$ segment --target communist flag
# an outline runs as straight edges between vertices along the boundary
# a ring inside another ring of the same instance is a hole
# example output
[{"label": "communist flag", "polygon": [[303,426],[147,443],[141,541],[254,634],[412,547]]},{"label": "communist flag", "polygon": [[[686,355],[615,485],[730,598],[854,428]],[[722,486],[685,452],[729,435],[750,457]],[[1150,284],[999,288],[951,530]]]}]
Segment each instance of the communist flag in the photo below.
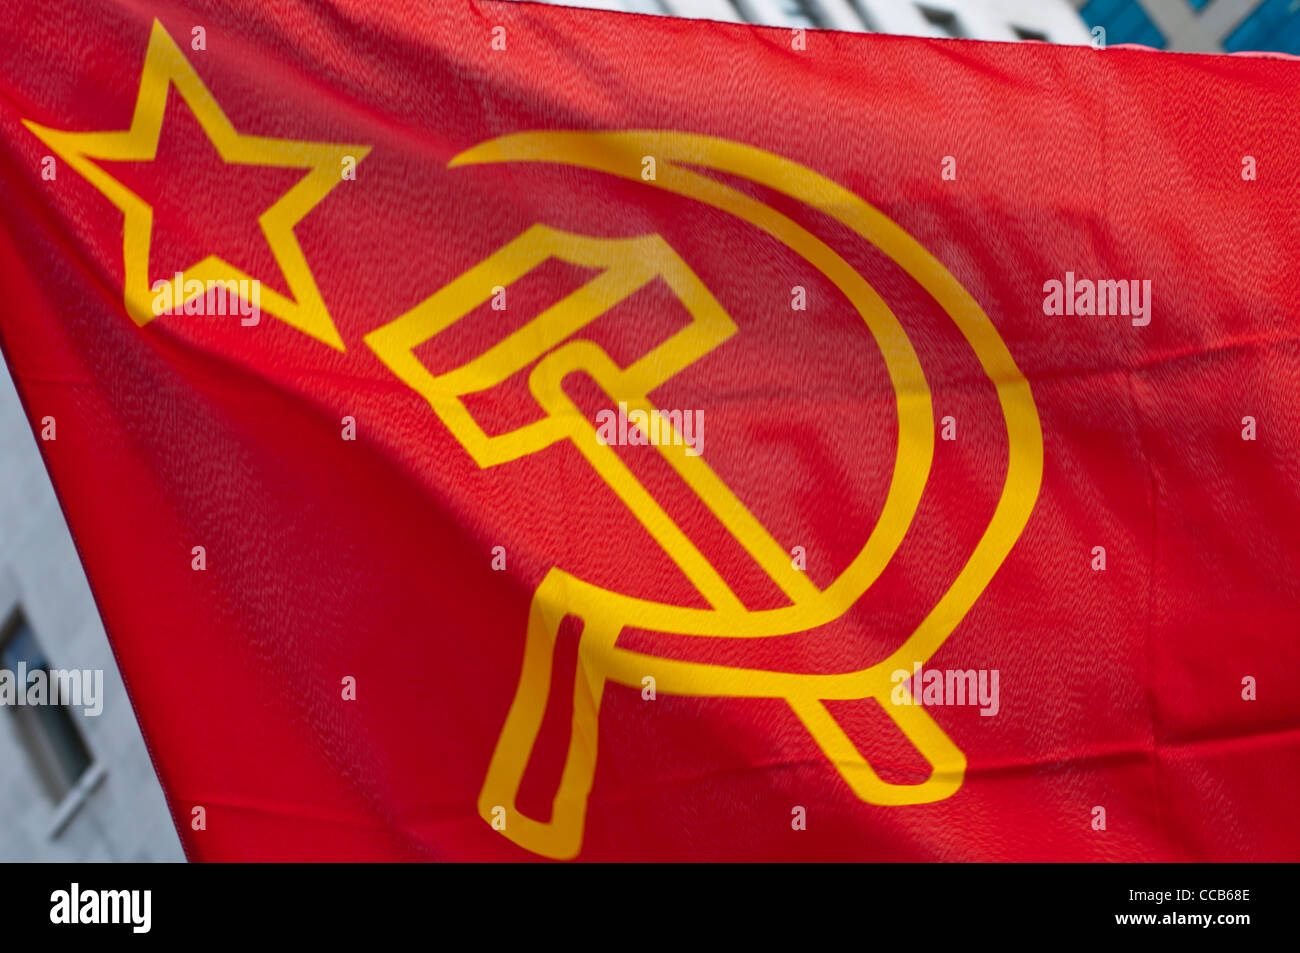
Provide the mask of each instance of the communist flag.
[{"label": "communist flag", "polygon": [[19,1],[0,28],[3,343],[190,859],[676,859],[1085,860],[1294,859],[1300,851],[1293,795],[1300,783],[1299,265],[1300,64],[1286,60],[797,32],[509,3],[208,4]]}]

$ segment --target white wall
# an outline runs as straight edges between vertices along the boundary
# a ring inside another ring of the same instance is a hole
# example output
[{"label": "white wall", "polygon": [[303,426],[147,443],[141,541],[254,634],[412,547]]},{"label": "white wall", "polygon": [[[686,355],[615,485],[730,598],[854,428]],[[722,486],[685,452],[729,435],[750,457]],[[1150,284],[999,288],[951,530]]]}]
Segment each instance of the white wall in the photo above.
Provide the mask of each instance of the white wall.
[{"label": "white wall", "polygon": [[73,708],[73,716],[96,762],[83,778],[95,782],[69,794],[60,805],[51,804],[18,735],[14,713],[0,705],[0,861],[182,861],[184,857],[104,632],[79,560],[9,375],[0,361],[0,625],[19,604],[54,668],[104,669],[104,701],[102,714],[90,718]]}]

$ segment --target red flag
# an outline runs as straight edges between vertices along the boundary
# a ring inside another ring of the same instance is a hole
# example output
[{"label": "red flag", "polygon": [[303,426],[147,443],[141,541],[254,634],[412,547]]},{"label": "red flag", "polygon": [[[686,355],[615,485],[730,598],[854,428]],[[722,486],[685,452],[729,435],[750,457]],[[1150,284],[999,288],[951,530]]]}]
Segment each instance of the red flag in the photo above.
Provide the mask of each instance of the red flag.
[{"label": "red flag", "polygon": [[506,3],[460,3],[418,15],[400,3],[276,11],[243,2],[170,7],[155,20],[131,3],[19,4],[2,32],[4,352],[40,441],[185,847],[191,859],[1295,859],[1300,843],[1291,795],[1300,781],[1300,527],[1296,336],[1300,66],[1292,61],[787,31]]}]

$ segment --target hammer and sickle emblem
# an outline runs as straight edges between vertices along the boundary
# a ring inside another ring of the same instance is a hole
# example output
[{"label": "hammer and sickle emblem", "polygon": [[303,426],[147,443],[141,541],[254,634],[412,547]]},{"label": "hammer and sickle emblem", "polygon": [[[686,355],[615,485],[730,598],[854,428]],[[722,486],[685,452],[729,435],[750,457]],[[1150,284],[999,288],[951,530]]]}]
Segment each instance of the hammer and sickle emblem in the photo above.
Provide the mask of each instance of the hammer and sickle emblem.
[{"label": "hammer and sickle emblem", "polygon": [[[706,287],[659,234],[605,240],[534,226],[399,318],[367,335],[366,342],[394,373],[422,394],[480,467],[496,467],[569,439],[706,599],[709,608],[689,608],[637,599],[587,583],[556,566],[546,574],[531,601],[520,680],[479,796],[478,812],[489,823],[501,805],[507,809],[506,836],[528,850],[551,858],[573,858],[581,850],[588,796],[594,779],[600,703],[607,680],[636,688],[653,672],[658,691],[686,695],[784,699],[859,799],[878,805],[920,804],[948,798],[963,784],[966,758],[921,705],[893,705],[891,673],[929,659],[969,610],[1019,537],[1035,504],[1042,476],[1042,435],[1031,390],[986,314],[945,268],[902,229],[855,194],[806,167],[751,146],[711,137],[662,131],[582,132],[525,132],[484,142],[453,158],[451,167],[508,162],[540,162],[581,167],[640,182],[641,156],[658,157],[658,179],[644,183],[725,210],[781,241],[822,272],[854,306],[881,351],[896,398],[898,441],[892,477],[881,515],[857,556],[825,590],[816,588],[701,457],[661,445],[662,456],[785,595],[788,606],[750,611],[608,445],[561,388],[567,374],[584,371],[610,396],[649,413],[648,393],[731,337],[737,327]],[[693,636],[762,638],[809,631],[838,619],[872,585],[898,549],[921,501],[933,459],[934,425],[930,394],[919,359],[898,320],[865,279],[829,247],[787,216],[717,179],[693,170],[700,167],[743,178],[789,196],[837,220],[891,257],[942,307],[962,333],[996,390],[1008,437],[1008,466],[1000,500],[979,542],[939,602],[895,652],[870,668],[844,673],[790,673],[660,658],[616,645],[623,627]],[[444,374],[434,376],[412,352],[549,257],[600,271],[598,275],[479,356]],[[567,615],[582,620],[568,749],[550,820],[541,822],[518,811],[516,799],[546,713],[557,633]],[[686,326],[624,369],[594,342],[569,338],[653,279],[663,279],[692,317]],[[874,698],[929,765],[930,775],[917,785],[882,781],[827,709],[827,700]],[[460,398],[493,387],[534,362],[528,386],[546,415],[512,432],[490,436],[481,429]]]}]

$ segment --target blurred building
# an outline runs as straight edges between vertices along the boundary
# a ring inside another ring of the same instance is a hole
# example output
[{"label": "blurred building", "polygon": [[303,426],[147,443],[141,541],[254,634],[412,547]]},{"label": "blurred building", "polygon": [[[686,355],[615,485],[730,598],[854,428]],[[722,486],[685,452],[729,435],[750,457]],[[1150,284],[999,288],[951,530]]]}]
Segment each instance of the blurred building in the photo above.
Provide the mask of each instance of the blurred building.
[{"label": "blurred building", "polygon": [[1068,0],[851,0],[560,0],[564,5],[588,7],[766,25],[940,37],[954,37],[1002,41],[1033,40],[1071,44],[1090,43],[1089,32]]},{"label": "blurred building", "polygon": [[1107,30],[1107,43],[1138,43],[1166,50],[1184,52],[1233,53],[1251,51],[1275,51],[1300,55],[1300,0],[1073,0],[1083,19],[1091,26],[1102,26]]},{"label": "blurred building", "polygon": [[29,426],[7,371],[0,364],[0,670],[69,669],[102,671],[102,711],[94,717],[77,707],[0,705],[0,861],[181,861],[184,856],[74,546]]},{"label": "blurred building", "polygon": [[1223,53],[1251,51],[1279,51],[1300,55],[1300,0],[640,0],[556,0],[568,5],[769,25],[1007,41],[1032,39],[1065,44],[1089,43],[1091,27],[1104,27],[1107,44],[1135,43],[1169,51]]}]

